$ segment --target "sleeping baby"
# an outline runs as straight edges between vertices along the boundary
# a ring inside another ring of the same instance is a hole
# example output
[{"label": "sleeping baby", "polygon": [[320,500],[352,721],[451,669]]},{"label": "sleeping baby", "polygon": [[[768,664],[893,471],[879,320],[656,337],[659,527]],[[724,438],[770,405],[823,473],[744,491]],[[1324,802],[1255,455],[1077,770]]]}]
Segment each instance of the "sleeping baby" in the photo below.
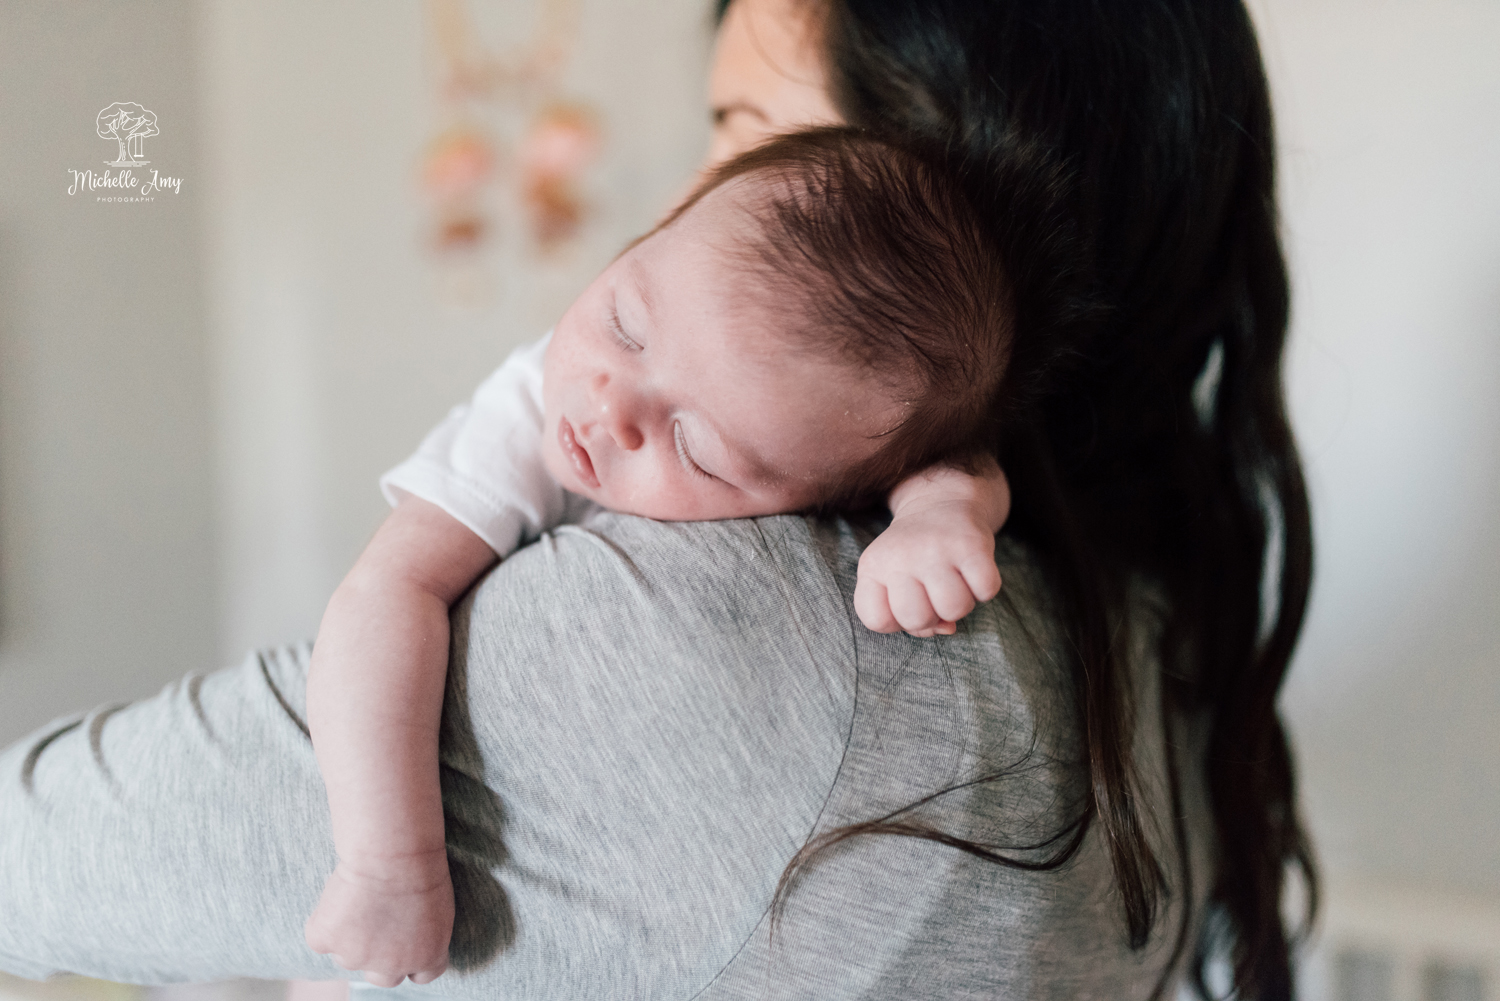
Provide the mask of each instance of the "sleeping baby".
[{"label": "sleeping baby", "polygon": [[310,947],[379,986],[427,982],[445,971],[453,913],[438,768],[438,735],[448,657],[450,607],[491,565],[542,533],[598,507],[660,520],[708,520],[887,506],[892,520],[861,557],[853,607],[868,629],[925,636],[953,633],[959,620],[1001,588],[993,544],[1010,508],[1007,483],[993,456],[995,415],[1015,337],[1014,274],[952,178],[932,158],[851,129],[823,129],[780,137],[719,167],[660,225],[631,245],[589,285],[544,341],[518,350],[381,485],[395,507],[330,601],[317,636],[308,683],[308,722],[327,790],[339,862],[305,931]]}]

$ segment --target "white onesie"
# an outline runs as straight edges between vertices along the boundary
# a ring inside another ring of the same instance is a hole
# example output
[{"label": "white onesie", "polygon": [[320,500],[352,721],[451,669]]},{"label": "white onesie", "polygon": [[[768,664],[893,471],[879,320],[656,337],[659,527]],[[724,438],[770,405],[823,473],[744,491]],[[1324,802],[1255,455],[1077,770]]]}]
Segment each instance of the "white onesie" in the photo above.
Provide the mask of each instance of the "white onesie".
[{"label": "white onesie", "polygon": [[381,491],[392,507],[409,495],[434,503],[478,535],[502,558],[551,527],[580,520],[596,506],[586,499],[565,491],[549,474],[542,461],[544,414],[542,394],[543,362],[550,334],[536,342],[516,349],[478,388],[469,403],[456,406],[424,439],[415,454],[380,478]]}]

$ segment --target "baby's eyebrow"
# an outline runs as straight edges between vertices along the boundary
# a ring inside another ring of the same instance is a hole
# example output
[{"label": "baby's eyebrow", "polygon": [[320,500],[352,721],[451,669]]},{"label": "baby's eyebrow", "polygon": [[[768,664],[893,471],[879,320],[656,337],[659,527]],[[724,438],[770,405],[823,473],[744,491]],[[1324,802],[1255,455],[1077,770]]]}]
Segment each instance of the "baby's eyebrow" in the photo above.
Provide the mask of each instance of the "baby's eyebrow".
[{"label": "baby's eyebrow", "polygon": [[653,289],[647,271],[633,258],[628,264],[628,270],[634,287],[646,313],[646,319],[648,323],[654,325],[655,319],[655,313]]}]

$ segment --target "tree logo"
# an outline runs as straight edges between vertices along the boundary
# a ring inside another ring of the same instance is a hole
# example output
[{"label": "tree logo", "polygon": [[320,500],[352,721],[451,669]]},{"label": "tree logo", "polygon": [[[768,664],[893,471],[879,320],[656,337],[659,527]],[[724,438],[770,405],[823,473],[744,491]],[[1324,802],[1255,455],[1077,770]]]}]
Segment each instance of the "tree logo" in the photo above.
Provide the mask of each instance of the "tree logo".
[{"label": "tree logo", "polygon": [[115,140],[118,144],[118,156],[114,161],[105,161],[110,167],[124,167],[141,166],[150,162],[142,158],[144,154],[143,142],[145,138],[159,134],[156,115],[139,104],[117,102],[101,110],[96,118],[97,134],[102,138]]}]

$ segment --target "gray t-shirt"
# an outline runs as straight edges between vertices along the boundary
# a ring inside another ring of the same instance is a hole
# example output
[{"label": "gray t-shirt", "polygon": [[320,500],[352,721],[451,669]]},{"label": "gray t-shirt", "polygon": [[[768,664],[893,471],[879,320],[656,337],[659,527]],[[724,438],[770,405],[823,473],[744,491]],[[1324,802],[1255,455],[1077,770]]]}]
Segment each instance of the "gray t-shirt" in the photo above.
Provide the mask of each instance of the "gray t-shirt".
[{"label": "gray t-shirt", "polygon": [[[793,879],[772,938],[770,905],[786,864],[808,840],[843,825],[887,816],[947,787],[955,790],[898,815],[1034,859],[1079,808],[1083,785],[1074,703],[1045,589],[1023,550],[1002,540],[998,555],[1006,586],[947,638],[880,636],[862,629],[850,606],[859,551],[879,526],[787,516],[718,523],[666,524],[606,513],[552,533],[499,566],[457,610],[442,740],[444,798],[458,912],[448,975],[400,995],[522,999],[1021,998],[1145,998],[1163,973],[1183,904],[1200,914],[1210,826],[1191,750],[1183,760],[1183,801],[1196,878],[1186,884],[1160,820],[1151,828],[1168,859],[1173,898],[1147,950],[1130,952],[1097,825],[1069,865],[1043,873],[992,864],[943,844],[886,834],[854,837],[817,856]],[[257,653],[236,669],[184,679],[153,699],[57,722],[0,754],[0,969],[34,978],[65,970],[131,982],[334,976],[334,967],[305,948],[301,929],[335,860],[322,785],[303,722],[306,648]],[[1150,814],[1168,816],[1154,673],[1141,655],[1138,746]],[[1151,615],[1143,604],[1136,645],[1146,650]],[[1198,746],[1183,726],[1177,744]]]}]

